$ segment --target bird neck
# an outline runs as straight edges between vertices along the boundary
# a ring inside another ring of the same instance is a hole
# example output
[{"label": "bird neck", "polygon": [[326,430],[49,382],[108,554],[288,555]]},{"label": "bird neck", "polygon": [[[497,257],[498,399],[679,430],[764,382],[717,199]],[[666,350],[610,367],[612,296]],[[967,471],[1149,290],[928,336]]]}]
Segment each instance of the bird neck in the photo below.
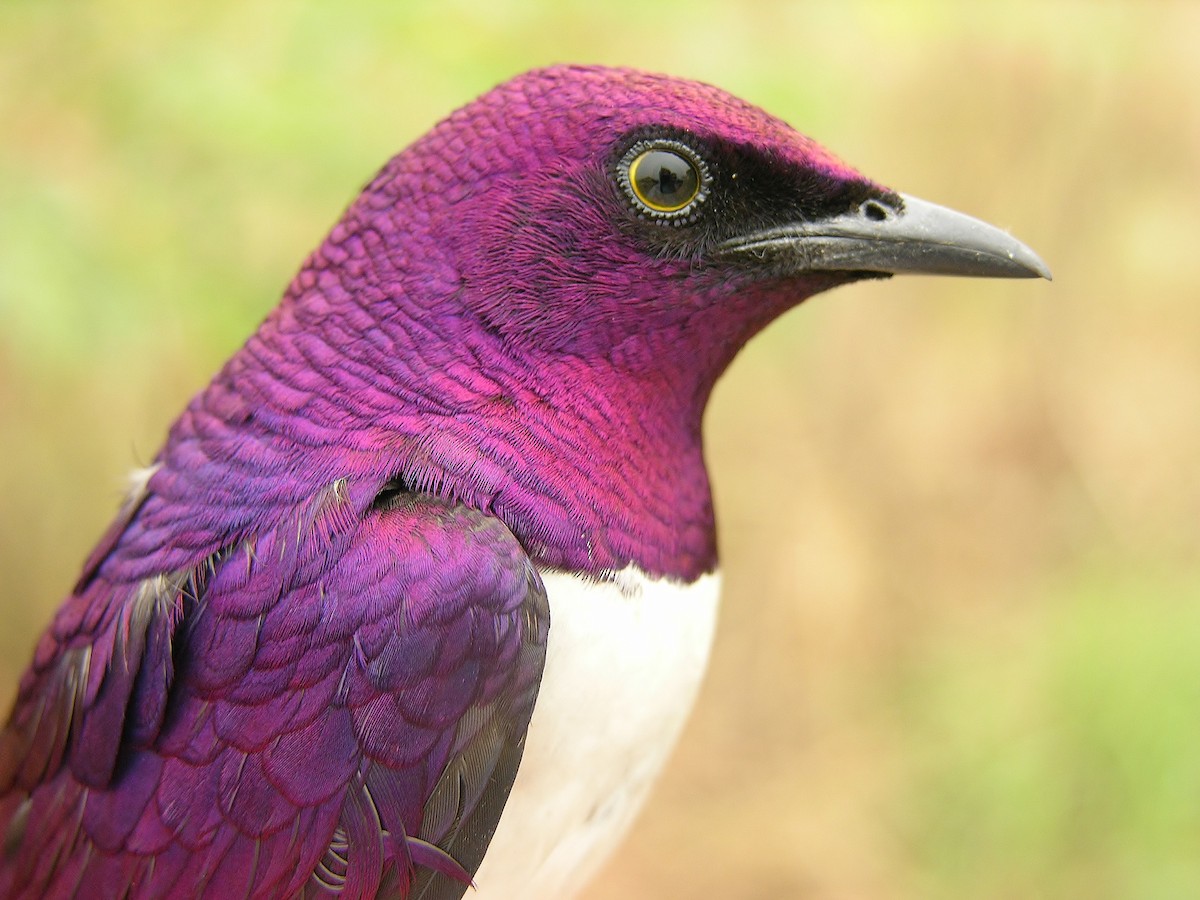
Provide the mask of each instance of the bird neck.
[{"label": "bird neck", "polygon": [[417,419],[400,412],[380,424],[388,435],[413,435],[403,442],[401,478],[420,489],[453,495],[504,520],[536,560],[545,565],[598,574],[636,565],[649,573],[691,580],[715,567],[715,539],[711,498],[702,450],[700,429],[704,398],[659,371],[628,372],[609,361],[561,359],[529,360],[489,373],[500,390],[465,402],[453,414]]},{"label": "bird neck", "polygon": [[647,338],[601,359],[507,351],[500,339],[453,317],[384,320],[347,342],[342,316],[313,317],[287,303],[276,310],[176,423],[160,459],[166,469],[155,482],[179,504],[203,509],[188,527],[211,519],[214,532],[255,517],[265,504],[289,509],[340,478],[364,507],[391,480],[495,514],[509,526],[538,564],[601,576],[633,564],[647,573],[689,581],[716,567],[712,500],[701,447],[701,416],[714,379],[679,364]]}]

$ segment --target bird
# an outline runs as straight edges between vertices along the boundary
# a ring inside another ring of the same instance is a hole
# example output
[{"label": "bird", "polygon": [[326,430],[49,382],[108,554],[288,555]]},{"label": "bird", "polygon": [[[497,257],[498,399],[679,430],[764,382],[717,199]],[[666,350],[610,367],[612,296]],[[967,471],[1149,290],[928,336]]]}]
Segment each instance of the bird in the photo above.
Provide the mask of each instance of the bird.
[{"label": "bird", "polygon": [[713,638],[719,591],[716,528],[700,428],[714,383],[749,339],[806,298],[843,284],[904,273],[1050,279],[1050,271],[1033,251],[998,227],[877,184],[774,116],[711,85],[629,69],[559,64],[521,74],[458,109],[384,165],[300,268],[277,306],[176,420],[149,466],[135,472],[123,503],[36,646],[0,738],[0,897],[375,897],[450,900],[474,888],[483,899],[571,897],[614,851],[665,765],[696,697]]}]

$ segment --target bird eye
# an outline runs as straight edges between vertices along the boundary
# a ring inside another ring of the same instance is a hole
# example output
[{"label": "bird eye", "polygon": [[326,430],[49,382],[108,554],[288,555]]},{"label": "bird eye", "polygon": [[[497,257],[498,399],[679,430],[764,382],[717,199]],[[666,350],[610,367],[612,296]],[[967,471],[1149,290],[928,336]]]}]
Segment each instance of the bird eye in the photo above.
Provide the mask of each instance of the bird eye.
[{"label": "bird eye", "polygon": [[651,218],[681,224],[691,221],[696,208],[706,198],[710,180],[708,168],[701,158],[687,146],[678,141],[661,140],[638,142],[624,155],[618,167],[618,178],[623,188],[640,212]]},{"label": "bird eye", "polygon": [[688,159],[672,150],[663,148],[644,151],[631,161],[628,176],[635,198],[655,212],[676,213],[693,201],[699,191],[699,174],[694,164]]}]

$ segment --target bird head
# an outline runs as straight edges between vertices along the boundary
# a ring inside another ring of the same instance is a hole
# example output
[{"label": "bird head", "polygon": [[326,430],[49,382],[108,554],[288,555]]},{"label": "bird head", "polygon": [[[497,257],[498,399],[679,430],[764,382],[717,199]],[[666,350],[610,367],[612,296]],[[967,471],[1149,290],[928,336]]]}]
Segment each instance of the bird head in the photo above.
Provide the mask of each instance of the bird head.
[{"label": "bird head", "polygon": [[895,193],[863,176],[777,118],[709,85],[622,69],[559,67],[522,74],[458,111],[390,163],[368,189],[349,216],[385,233],[412,232],[423,246],[392,239],[381,246],[385,265],[404,270],[403,279],[384,270],[382,280],[412,284],[414,269],[430,268],[423,282],[443,285],[410,298],[425,316],[466,314],[518,352],[619,360],[629,368],[662,367],[700,369],[709,385],[748,338],[788,308],[819,291],[857,279],[907,272],[1002,276],[1049,275],[1033,253],[1005,233],[960,214]]}]

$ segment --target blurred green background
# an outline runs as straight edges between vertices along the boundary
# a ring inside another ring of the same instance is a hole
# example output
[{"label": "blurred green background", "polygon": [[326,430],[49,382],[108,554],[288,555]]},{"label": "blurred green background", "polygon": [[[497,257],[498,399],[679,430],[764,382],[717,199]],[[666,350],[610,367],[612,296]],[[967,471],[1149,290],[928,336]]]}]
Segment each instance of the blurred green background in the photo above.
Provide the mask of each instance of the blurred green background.
[{"label": "blurred green background", "polygon": [[379,164],[453,108],[521,69],[560,60],[626,64],[712,81],[779,114],[882,182],[1012,228],[1054,267],[1054,284],[913,279],[858,285],[814,300],[751,344],[719,387],[707,423],[727,590],[713,670],[675,761],[627,843],[587,898],[1200,898],[1200,129],[1200,4],[1156,2],[655,3],[379,2],[4,0],[0,7],[0,509],[0,681],[9,695],[39,631],[117,503],[125,471],[152,457],[171,418],[263,317],[303,258]]}]

